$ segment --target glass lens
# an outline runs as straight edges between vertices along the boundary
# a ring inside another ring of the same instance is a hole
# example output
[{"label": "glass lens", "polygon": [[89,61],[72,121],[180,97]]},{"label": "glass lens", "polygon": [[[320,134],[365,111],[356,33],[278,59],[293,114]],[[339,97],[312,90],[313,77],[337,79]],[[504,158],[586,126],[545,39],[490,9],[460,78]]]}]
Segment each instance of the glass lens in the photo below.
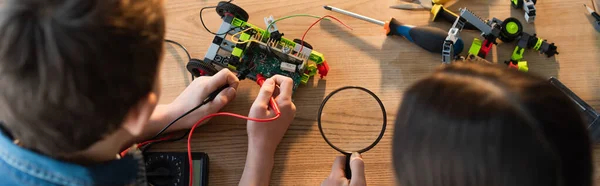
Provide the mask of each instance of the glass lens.
[{"label": "glass lens", "polygon": [[328,99],[323,107],[320,117],[321,127],[323,135],[330,143],[345,152],[356,152],[365,148],[373,144],[380,135],[384,122],[384,118],[382,108],[374,97],[364,90],[353,88],[342,90],[336,93]]}]

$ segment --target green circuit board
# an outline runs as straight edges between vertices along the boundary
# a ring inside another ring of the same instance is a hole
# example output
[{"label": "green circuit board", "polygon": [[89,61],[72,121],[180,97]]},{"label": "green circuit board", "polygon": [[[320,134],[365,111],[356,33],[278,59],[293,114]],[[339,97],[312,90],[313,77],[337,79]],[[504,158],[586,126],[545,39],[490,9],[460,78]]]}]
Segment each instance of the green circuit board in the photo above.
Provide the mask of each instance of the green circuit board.
[{"label": "green circuit board", "polygon": [[249,75],[254,76],[261,73],[264,77],[268,78],[278,74],[283,75],[289,77],[293,80],[294,84],[294,90],[300,85],[301,81],[301,75],[299,75],[304,73],[298,71],[292,72],[281,70],[280,66],[282,62],[275,54],[271,54],[263,49],[254,45],[249,45],[253,47],[246,48],[248,49],[243,52],[245,53],[242,58],[243,65],[238,66],[239,70],[252,69]]}]

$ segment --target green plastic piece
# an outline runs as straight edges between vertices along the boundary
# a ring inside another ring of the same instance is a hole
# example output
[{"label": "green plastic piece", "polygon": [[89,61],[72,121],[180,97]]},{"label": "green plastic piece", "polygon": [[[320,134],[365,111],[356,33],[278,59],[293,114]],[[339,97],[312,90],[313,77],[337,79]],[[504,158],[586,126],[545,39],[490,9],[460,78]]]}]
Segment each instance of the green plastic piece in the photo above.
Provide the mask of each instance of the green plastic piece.
[{"label": "green plastic piece", "polygon": [[241,56],[243,52],[243,50],[239,48],[236,47],[236,49],[235,47],[231,53],[233,55],[238,57],[242,57]]},{"label": "green plastic piece", "polygon": [[517,5],[519,0],[511,0],[513,4]]},{"label": "green plastic piece", "polygon": [[285,38],[282,38],[280,41],[280,43],[286,44],[285,45],[290,47],[295,48],[296,44],[296,43],[292,41]]},{"label": "green plastic piece", "polygon": [[250,35],[246,33],[243,33],[241,34],[239,39],[241,40],[239,41],[246,41],[250,39]]},{"label": "green plastic piece", "polygon": [[228,68],[233,70],[236,71],[237,69],[237,67],[233,66],[230,64],[228,64]]},{"label": "green plastic piece", "polygon": [[313,76],[317,74],[317,66],[313,64],[309,64],[311,65],[308,65],[307,70],[309,76]]},{"label": "green plastic piece", "polygon": [[309,60],[313,61],[317,64],[322,64],[325,58],[324,59],[323,54],[320,53],[313,50],[312,51],[309,57]]},{"label": "green plastic piece", "polygon": [[473,42],[470,48],[468,53],[471,55],[476,56],[477,56],[480,50],[482,45],[482,41],[477,38],[474,38]]},{"label": "green plastic piece", "polygon": [[523,56],[525,48],[522,48],[517,46],[513,52],[512,57],[511,55],[511,60],[515,61],[519,61],[524,58],[523,57]]},{"label": "green plastic piece", "polygon": [[305,73],[303,74],[302,75],[300,80],[302,84],[304,84],[308,83],[308,79],[309,80],[311,76]]},{"label": "green plastic piece", "polygon": [[513,34],[517,33],[519,29],[519,26],[514,22],[509,22],[508,24],[507,22],[506,29],[509,32],[507,33]]}]

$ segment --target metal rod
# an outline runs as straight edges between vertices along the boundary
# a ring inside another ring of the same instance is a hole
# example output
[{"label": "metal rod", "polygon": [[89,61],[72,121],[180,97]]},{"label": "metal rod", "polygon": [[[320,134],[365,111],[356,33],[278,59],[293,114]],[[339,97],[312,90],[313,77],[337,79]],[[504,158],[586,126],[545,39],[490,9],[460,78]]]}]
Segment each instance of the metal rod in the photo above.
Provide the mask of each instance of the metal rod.
[{"label": "metal rod", "polygon": [[327,6],[324,6],[325,9],[336,12],[353,17],[359,19],[372,23],[382,26],[386,25],[385,24],[385,22],[375,19],[358,14],[351,12],[338,8],[325,5]]}]

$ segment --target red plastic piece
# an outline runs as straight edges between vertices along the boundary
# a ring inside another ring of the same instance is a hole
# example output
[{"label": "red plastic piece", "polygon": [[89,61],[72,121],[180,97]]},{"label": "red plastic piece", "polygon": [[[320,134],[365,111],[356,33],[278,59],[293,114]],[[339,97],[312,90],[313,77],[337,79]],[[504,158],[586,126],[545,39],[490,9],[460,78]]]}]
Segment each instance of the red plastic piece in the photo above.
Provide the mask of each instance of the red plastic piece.
[{"label": "red plastic piece", "polygon": [[323,63],[317,65],[318,72],[320,75],[321,80],[323,77],[327,76],[329,69],[328,63],[325,61],[323,61]]},{"label": "red plastic piece", "polygon": [[519,68],[517,64],[513,64],[511,61],[508,65],[508,68],[511,69],[517,69],[518,71]]},{"label": "red plastic piece", "polygon": [[491,40],[485,39],[478,54],[478,56],[482,58],[486,58],[486,57],[488,53],[492,47],[493,46],[493,42],[489,41]]}]

